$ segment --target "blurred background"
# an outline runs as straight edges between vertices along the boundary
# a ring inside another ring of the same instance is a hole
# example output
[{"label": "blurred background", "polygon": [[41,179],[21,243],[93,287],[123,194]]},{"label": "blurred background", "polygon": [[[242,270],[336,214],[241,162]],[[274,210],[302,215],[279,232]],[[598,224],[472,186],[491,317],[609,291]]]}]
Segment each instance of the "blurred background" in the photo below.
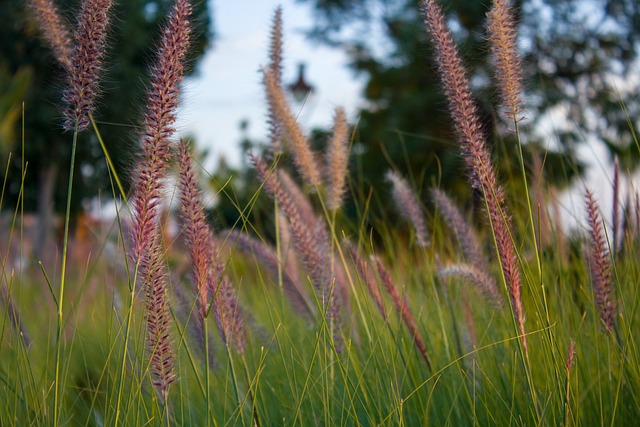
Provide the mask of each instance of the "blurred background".
[{"label": "blurred background", "polygon": [[[440,185],[470,207],[473,203],[436,76],[431,48],[420,19],[417,0],[240,0],[195,2],[196,28],[189,75],[185,84],[178,126],[179,134],[190,137],[200,153],[204,183],[213,193],[222,190],[241,207],[254,192],[244,153],[249,149],[260,151],[267,141],[266,102],[261,86],[260,67],[267,62],[270,26],[276,5],[283,5],[284,31],[284,82],[305,90],[290,91],[291,104],[316,147],[321,150],[328,136],[335,107],[344,106],[354,130],[352,141],[352,196],[361,202],[371,191],[375,209],[368,222],[389,220],[384,170],[393,169],[408,177],[428,205],[428,187]],[[622,190],[631,192],[640,150],[634,136],[640,110],[640,4],[635,0],[516,0],[526,91],[526,118],[521,126],[527,165],[535,182],[556,189],[566,224],[577,215],[570,208],[582,199],[570,191],[589,181],[601,194],[610,190],[612,158],[618,156],[624,177]],[[37,26],[22,2],[2,0],[0,6],[6,25],[0,26],[0,160],[6,165],[3,209],[12,213],[20,200],[32,221],[34,251],[44,251],[59,233],[56,219],[66,200],[71,135],[61,132],[60,95],[65,79],[39,35]],[[171,1],[130,0],[116,3],[108,65],[95,118],[126,188],[145,97],[146,70],[158,35],[159,24]],[[517,203],[523,205],[515,138],[509,124],[496,113],[497,98],[483,25],[488,6],[485,0],[442,0],[450,26],[464,56],[482,119],[500,171]],[[78,154],[78,172],[74,186],[73,211],[77,217],[99,210],[111,196],[108,170],[95,134],[84,132]],[[226,227],[238,217],[237,208],[210,197],[214,220]],[[71,28],[79,0],[56,0]],[[357,207],[349,202],[344,216],[355,217]],[[234,184],[225,186],[231,176],[236,177]]]}]

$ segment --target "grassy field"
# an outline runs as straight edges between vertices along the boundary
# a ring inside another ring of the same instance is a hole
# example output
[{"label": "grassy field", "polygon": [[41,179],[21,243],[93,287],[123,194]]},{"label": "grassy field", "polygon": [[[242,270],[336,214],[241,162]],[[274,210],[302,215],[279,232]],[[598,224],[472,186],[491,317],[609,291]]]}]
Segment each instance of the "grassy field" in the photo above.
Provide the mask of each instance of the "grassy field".
[{"label": "grassy field", "polygon": [[[640,213],[634,199],[622,200],[618,167],[611,171],[615,221],[605,223],[595,197],[586,189],[581,231],[569,235],[558,222],[556,189],[544,177],[544,152],[536,164],[525,164],[522,145],[507,148],[521,173],[499,180],[475,111],[464,69],[436,2],[424,1],[425,27],[435,48],[450,115],[456,134],[478,210],[472,213],[460,209],[453,198],[436,188],[421,192],[431,197],[426,209],[416,196],[421,185],[390,172],[391,195],[347,179],[352,130],[339,108],[327,153],[314,152],[289,107],[280,81],[281,11],[274,15],[269,65],[263,69],[269,111],[271,144],[264,153],[248,153],[259,186],[249,203],[237,206],[231,185],[223,186],[217,198],[237,208],[240,220],[228,229],[211,229],[203,209],[210,196],[199,192],[199,170],[188,143],[174,141],[172,128],[189,37],[190,2],[177,0],[164,27],[152,78],[132,189],[125,194],[116,175],[110,176],[117,217],[81,224],[67,210],[59,253],[53,248],[50,262],[31,258],[22,206],[1,206],[12,213],[3,234],[0,346],[0,426],[45,425],[303,425],[637,425],[640,421],[639,290]],[[43,32],[69,76],[64,123],[74,146],[78,132],[94,132],[100,139],[108,163],[108,137],[93,120],[91,96],[97,95],[111,1],[85,2],[77,29],[66,41],[55,32],[71,31],[42,22]],[[502,113],[519,143],[523,105],[509,2],[496,1],[488,16],[489,39],[495,54]],[[249,221],[258,202],[267,200],[274,226]],[[382,216],[380,206],[393,200],[403,221]],[[353,221],[341,211],[345,197],[354,200],[358,217]],[[32,1],[32,7],[46,7],[49,17],[58,13],[47,1]],[[172,166],[179,171],[175,180],[166,179]],[[72,198],[74,174],[72,166],[68,193]],[[7,176],[5,184],[20,181],[20,176]]]}]

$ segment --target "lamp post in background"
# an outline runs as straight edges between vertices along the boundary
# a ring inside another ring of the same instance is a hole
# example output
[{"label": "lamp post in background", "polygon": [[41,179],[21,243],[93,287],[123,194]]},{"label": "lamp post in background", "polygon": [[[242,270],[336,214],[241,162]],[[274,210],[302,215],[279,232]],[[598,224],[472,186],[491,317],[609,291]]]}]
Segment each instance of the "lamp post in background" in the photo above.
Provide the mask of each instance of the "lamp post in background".
[{"label": "lamp post in background", "polygon": [[288,89],[297,103],[302,103],[312,94],[314,90],[313,86],[309,85],[305,80],[304,74],[305,70],[306,64],[300,62],[298,69],[298,76],[297,80],[293,83],[287,86]]}]

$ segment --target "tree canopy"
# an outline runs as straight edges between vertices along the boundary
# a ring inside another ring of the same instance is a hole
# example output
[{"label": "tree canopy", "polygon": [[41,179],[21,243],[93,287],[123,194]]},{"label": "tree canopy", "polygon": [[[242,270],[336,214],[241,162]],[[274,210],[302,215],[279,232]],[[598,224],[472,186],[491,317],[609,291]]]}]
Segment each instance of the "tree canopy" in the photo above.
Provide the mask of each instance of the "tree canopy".
[{"label": "tree canopy", "polygon": [[[575,145],[592,135],[602,140],[617,154],[626,156],[627,165],[637,164],[637,155],[629,127],[628,117],[637,117],[640,110],[638,75],[638,52],[640,48],[640,4],[634,0],[585,1],[573,0],[515,0],[513,4],[519,21],[519,41],[526,84],[526,123],[523,129],[530,145],[549,149],[547,170],[556,174],[554,181],[565,181],[581,171],[580,165],[570,162]],[[436,181],[453,190],[465,186],[454,138],[446,117],[442,92],[435,77],[435,66],[420,14],[418,0],[299,0],[314,7],[317,19],[310,35],[319,41],[341,47],[349,53],[353,70],[367,78],[364,94],[366,104],[359,113],[357,144],[360,172],[376,188],[382,179],[381,171],[391,165],[411,175],[427,173],[425,185]],[[508,132],[494,132],[505,128],[495,108],[497,99],[484,26],[489,3],[479,0],[442,0],[450,25],[470,73],[470,79],[489,135],[495,135],[497,160],[515,155],[513,135]],[[562,111],[568,123],[552,144],[539,138],[532,130],[553,111]]]}]

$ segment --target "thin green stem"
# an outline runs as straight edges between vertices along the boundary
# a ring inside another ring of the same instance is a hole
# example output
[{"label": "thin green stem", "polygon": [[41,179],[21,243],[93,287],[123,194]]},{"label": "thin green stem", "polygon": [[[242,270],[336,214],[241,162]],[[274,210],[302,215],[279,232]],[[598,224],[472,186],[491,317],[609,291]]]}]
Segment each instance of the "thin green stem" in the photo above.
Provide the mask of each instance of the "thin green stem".
[{"label": "thin green stem", "polygon": [[56,348],[55,371],[54,398],[54,406],[53,410],[54,418],[54,427],[58,427],[59,415],[59,401],[61,392],[60,377],[60,365],[62,349],[63,310],[64,304],[65,281],[68,250],[68,241],[71,207],[73,180],[77,144],[78,130],[76,124],[73,135],[68,188],[64,227],[63,248],[61,274],[58,301],[59,301],[57,323]]}]

